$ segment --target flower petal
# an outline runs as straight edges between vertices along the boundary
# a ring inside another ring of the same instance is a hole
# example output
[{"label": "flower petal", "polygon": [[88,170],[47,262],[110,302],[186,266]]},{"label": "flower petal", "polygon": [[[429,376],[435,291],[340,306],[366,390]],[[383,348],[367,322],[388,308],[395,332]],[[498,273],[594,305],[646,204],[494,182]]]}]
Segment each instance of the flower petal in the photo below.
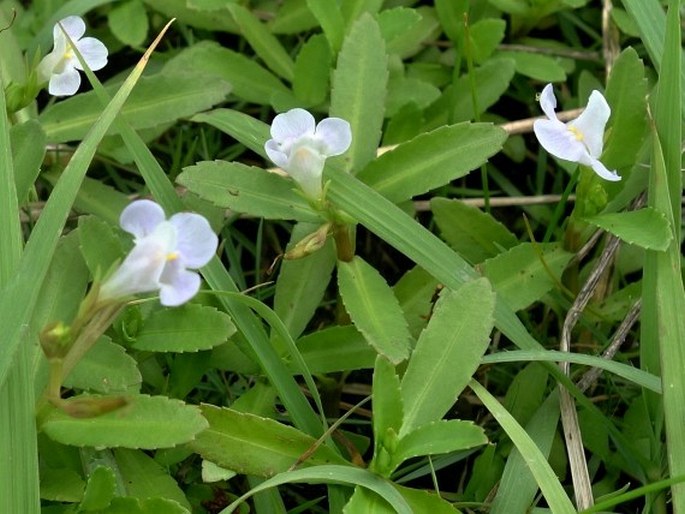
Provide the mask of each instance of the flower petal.
[{"label": "flower petal", "polygon": [[159,224],[165,221],[165,214],[161,206],[150,200],[143,199],[132,202],[123,210],[120,216],[120,225],[122,229],[136,237],[136,239],[141,239],[151,234]]},{"label": "flower petal", "polygon": [[568,124],[571,127],[575,127],[583,137],[583,142],[587,147],[591,156],[596,159],[601,155],[603,147],[603,139],[605,126],[611,114],[611,110],[603,95],[598,91],[594,90],[591,94],[586,108],[579,117]]},{"label": "flower petal", "polygon": [[207,264],[215,254],[218,244],[218,238],[205,218],[199,214],[191,213],[179,213],[174,215],[169,219],[169,223],[176,227],[177,235],[176,249],[183,258],[184,265],[189,268],[199,268]]},{"label": "flower petal", "polygon": [[[80,40],[76,43],[76,47],[91,70],[96,71],[102,69],[107,63],[108,50],[105,45],[96,38],[87,37]],[[83,68],[77,58],[74,66],[78,69],[83,69]]]},{"label": "flower petal", "polygon": [[273,162],[278,166],[283,169],[287,166],[288,162],[288,158],[287,154],[282,151],[278,142],[273,139],[269,139],[265,144],[265,150],[269,158]]},{"label": "flower petal", "polygon": [[38,79],[42,83],[49,81],[55,70],[60,62],[60,57],[61,53],[56,52],[58,51],[53,51],[44,56],[40,62],[37,68]]},{"label": "flower petal", "polygon": [[165,270],[163,279],[160,289],[160,301],[162,305],[169,306],[178,306],[190,300],[199,290],[201,282],[200,277],[197,273],[185,270],[181,267],[173,267],[169,270]]},{"label": "flower petal", "polygon": [[57,23],[53,28],[53,38],[56,43],[59,38],[66,39],[59,24],[61,24],[65,31],[74,42],[81,38],[85,34],[86,28],[84,20],[78,16],[68,16]]},{"label": "flower petal", "polygon": [[558,120],[548,120],[540,119],[535,121],[533,127],[535,135],[545,150],[556,157],[569,161],[578,162],[585,157],[589,157],[587,150],[581,141],[577,140],[564,124]]},{"label": "flower petal", "polygon": [[120,299],[139,293],[155,291],[160,287],[159,280],[166,263],[166,249],[163,241],[153,238],[147,238],[136,244],[120,266],[114,272],[101,286],[99,293],[99,300]]},{"label": "flower petal", "polygon": [[553,87],[551,83],[550,83],[545,86],[540,94],[539,101],[542,109],[546,116],[551,120],[556,120],[557,118],[555,111],[557,105],[557,101],[553,91]]},{"label": "flower petal", "polygon": [[608,181],[620,181],[621,177],[617,174],[615,170],[608,170],[598,159],[591,158],[590,165],[597,175],[604,179]]},{"label": "flower petal", "polygon": [[324,144],[324,153],[328,156],[334,156],[339,155],[347,151],[350,146],[352,138],[350,125],[347,121],[340,118],[331,117],[324,119],[317,125],[315,134]]},{"label": "flower petal", "polygon": [[54,73],[50,75],[48,91],[52,96],[70,96],[76,93],[81,83],[79,72],[72,67],[67,66],[62,73],[56,74]]},{"label": "flower petal", "polygon": [[285,169],[291,177],[295,180],[306,195],[313,198],[320,198],[322,191],[322,174],[325,161],[325,157],[308,144],[304,144],[293,149],[288,163]]},{"label": "flower petal", "polygon": [[300,108],[294,108],[285,113],[279,114],[273,119],[271,127],[271,135],[277,142],[281,143],[289,139],[298,137],[309,134],[313,134],[315,130],[315,118],[307,111]]}]

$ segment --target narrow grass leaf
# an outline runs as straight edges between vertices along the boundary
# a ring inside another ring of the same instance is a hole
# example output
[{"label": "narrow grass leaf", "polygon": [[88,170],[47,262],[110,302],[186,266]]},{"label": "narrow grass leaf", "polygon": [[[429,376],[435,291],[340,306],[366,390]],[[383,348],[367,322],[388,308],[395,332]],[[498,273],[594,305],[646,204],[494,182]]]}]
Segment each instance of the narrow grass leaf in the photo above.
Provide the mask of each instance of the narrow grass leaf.
[{"label": "narrow grass leaf", "polygon": [[355,257],[351,262],[338,262],[338,286],[345,307],[357,329],[364,335],[369,343],[382,355],[389,359],[394,365],[406,359],[409,355],[411,337],[408,328],[398,301],[385,281],[377,271],[359,257]]},{"label": "narrow grass leaf", "polygon": [[232,3],[227,6],[235,21],[238,25],[242,34],[259,57],[265,62],[268,67],[278,75],[291,82],[294,76],[294,63],[292,59],[278,40],[269,30],[264,24],[260,22],[254,14],[244,7],[235,3]]},{"label": "narrow grass leaf", "polygon": [[454,291],[445,288],[435,306],[430,322],[419,338],[402,380],[401,387],[405,414],[400,436],[404,437],[420,426],[440,419],[455,402],[477,368],[488,345],[493,324],[493,312],[495,304],[495,295],[486,279],[477,279],[466,284]]},{"label": "narrow grass leaf", "polygon": [[388,76],[388,60],[383,39],[377,23],[370,15],[364,15],[353,24],[343,43],[338,59],[332,82],[330,116],[341,117],[350,123],[353,136],[351,147],[345,155],[345,170],[354,172],[358,171],[374,158],[381,136],[381,129],[384,117],[384,109]]},{"label": "narrow grass leaf", "polygon": [[407,502],[392,483],[366,470],[349,466],[323,465],[300,470],[290,471],[279,474],[255,487],[232,503],[218,514],[232,514],[240,504],[253,495],[266,489],[289,483],[328,484],[342,484],[350,486],[360,486],[372,491],[381,497],[399,514],[410,514],[414,512]]},{"label": "narrow grass leaf", "polygon": [[469,386],[502,427],[521,454],[525,456],[525,460],[551,510],[556,514],[575,514],[576,510],[564,490],[559,480],[541,451],[528,434],[492,395],[476,381],[472,380]]}]

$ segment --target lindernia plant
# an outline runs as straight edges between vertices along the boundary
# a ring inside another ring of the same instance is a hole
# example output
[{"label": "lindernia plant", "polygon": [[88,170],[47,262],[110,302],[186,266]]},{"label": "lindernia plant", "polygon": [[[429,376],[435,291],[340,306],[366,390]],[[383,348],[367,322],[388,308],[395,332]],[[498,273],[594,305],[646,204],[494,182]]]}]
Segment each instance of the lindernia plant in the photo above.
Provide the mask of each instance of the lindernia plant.
[{"label": "lindernia plant", "polygon": [[325,118],[317,124],[312,114],[302,108],[295,108],[274,117],[270,130],[272,138],[266,142],[264,148],[270,159],[292,177],[307,197],[315,201],[321,200],[323,191],[322,176],[324,165],[327,158],[345,153],[351,144],[352,136],[349,122],[336,117]]},{"label": "lindernia plant", "polygon": [[622,178],[613,170],[608,170],[599,159],[602,153],[605,126],[611,114],[611,110],[603,95],[595,89],[591,94],[587,106],[579,117],[566,123],[559,120],[555,112],[557,103],[552,84],[547,84],[540,95],[539,101],[542,109],[548,119],[542,119],[534,121],[534,131],[541,145],[551,154],[561,159],[578,163],[592,168],[598,176],[609,181],[618,181]]},{"label": "lindernia plant", "polygon": [[76,93],[81,83],[79,71],[83,68],[71,44],[76,48],[89,68],[94,71],[100,70],[107,64],[108,50],[102,42],[93,37],[83,37],[86,31],[86,24],[80,16],[69,16],[59,21],[53,28],[53,50],[43,57],[38,66],[38,77],[41,82],[48,82],[48,92],[55,96],[70,96]]}]

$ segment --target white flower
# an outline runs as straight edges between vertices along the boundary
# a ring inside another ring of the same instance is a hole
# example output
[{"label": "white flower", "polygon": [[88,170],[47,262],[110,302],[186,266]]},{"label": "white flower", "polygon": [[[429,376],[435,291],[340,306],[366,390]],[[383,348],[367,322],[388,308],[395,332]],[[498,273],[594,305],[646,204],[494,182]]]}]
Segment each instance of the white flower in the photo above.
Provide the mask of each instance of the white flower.
[{"label": "white flower", "polygon": [[139,200],[133,202],[122,211],[120,222],[122,228],[135,236],[135,246],[117,270],[102,284],[99,294],[99,300],[122,299],[137,293],[160,291],[160,300],[163,305],[176,306],[186,302],[198,292],[200,285],[200,276],[187,268],[197,269],[208,263],[216,251],[218,240],[204,216],[192,213],[179,213],[166,220],[164,210],[157,204],[149,200]]},{"label": "white flower", "polygon": [[553,91],[552,84],[547,84],[540,95],[541,107],[548,119],[542,119],[534,121],[534,131],[541,145],[551,154],[561,159],[575,162],[591,167],[601,177],[610,181],[618,181],[622,178],[614,171],[608,170],[598,159],[602,152],[604,129],[611,112],[610,108],[602,94],[596,90],[591,93],[587,106],[579,117],[567,123],[560,122],[554,111],[557,104]]},{"label": "white flower", "polygon": [[351,144],[351,133],[350,124],[345,120],[333,117],[324,119],[316,125],[314,117],[307,110],[296,108],[274,117],[270,131],[272,138],[265,143],[266,153],[273,162],[289,174],[299,185],[307,196],[317,199],[322,195],[322,174],[325,161],[327,157],[339,155],[345,152]]},{"label": "white flower", "polygon": [[71,39],[86,63],[91,70],[99,70],[107,64],[108,51],[104,44],[95,38],[91,37],[82,37],[86,29],[85,22],[78,16],[70,16],[63,19],[53,27],[54,49],[42,59],[38,66],[38,74],[41,81],[49,81],[49,93],[55,96],[71,96],[78,90],[81,80],[78,71],[83,69],[72,47],[60,26],[62,26]]}]

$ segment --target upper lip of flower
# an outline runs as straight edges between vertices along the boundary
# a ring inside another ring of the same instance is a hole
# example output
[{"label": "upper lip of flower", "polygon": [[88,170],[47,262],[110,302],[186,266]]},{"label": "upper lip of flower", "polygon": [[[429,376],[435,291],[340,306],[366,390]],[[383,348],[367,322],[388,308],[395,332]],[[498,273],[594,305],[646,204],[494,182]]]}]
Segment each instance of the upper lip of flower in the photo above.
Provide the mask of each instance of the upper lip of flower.
[{"label": "upper lip of flower", "polygon": [[348,122],[339,118],[327,118],[316,124],[313,116],[307,110],[296,108],[274,117],[271,127],[271,138],[265,144],[265,150],[270,159],[290,175],[299,185],[308,196],[318,198],[322,191],[321,176],[326,158],[344,153],[351,145],[351,130]]},{"label": "upper lip of flower", "polygon": [[558,119],[555,112],[556,101],[551,84],[547,84],[540,95],[540,101],[541,107],[548,119],[539,119],[534,122],[534,131],[542,146],[550,153],[558,158],[575,162],[591,167],[601,177],[610,181],[617,181],[622,178],[614,171],[610,171],[598,159],[602,152],[604,129],[611,113],[610,108],[600,91],[592,91],[587,106],[578,118],[565,124]]},{"label": "upper lip of flower", "polygon": [[[53,29],[54,49],[41,60],[38,66],[38,73],[41,80],[49,81],[48,89],[50,94],[57,96],[69,96],[74,94],[80,85],[80,76],[77,70],[83,69],[72,46],[75,46],[85,62],[91,70],[98,70],[106,66],[108,51],[104,44],[95,38],[89,37],[83,37],[86,29],[84,20],[77,16],[70,16],[57,23]],[[68,35],[73,44],[69,42],[64,32]]]}]

